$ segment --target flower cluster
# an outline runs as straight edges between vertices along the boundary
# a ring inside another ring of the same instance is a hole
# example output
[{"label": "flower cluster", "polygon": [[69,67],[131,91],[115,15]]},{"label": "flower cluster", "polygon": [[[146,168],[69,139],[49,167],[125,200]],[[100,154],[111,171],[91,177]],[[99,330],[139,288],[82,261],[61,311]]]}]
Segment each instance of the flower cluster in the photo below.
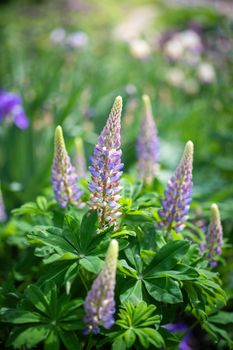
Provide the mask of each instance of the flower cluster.
[{"label": "flower cluster", "polygon": [[84,151],[83,142],[82,138],[78,137],[75,140],[75,155],[74,162],[77,174],[79,179],[86,178],[87,173],[85,156]]},{"label": "flower cluster", "polygon": [[175,32],[169,35],[167,39],[162,44],[164,53],[172,65],[170,69],[167,70],[166,77],[169,84],[185,91],[186,93],[191,94],[198,92],[199,88],[199,84],[211,84],[215,82],[216,78],[215,70],[213,65],[205,59],[203,55],[204,51],[204,46],[199,32],[193,29],[190,29],[179,32]]},{"label": "flower cluster", "polygon": [[71,163],[69,155],[67,153],[63,136],[62,127],[58,126],[55,132],[55,138],[54,147],[55,147],[53,163],[52,168],[52,174],[51,181],[56,199],[60,206],[64,208],[69,204],[73,204],[77,205],[81,204],[79,200],[82,194],[82,192],[77,183],[78,178],[74,168]]},{"label": "flower cluster", "polygon": [[217,265],[216,257],[221,255],[222,253],[223,237],[223,233],[220,216],[219,210],[217,205],[216,204],[212,204],[211,209],[210,224],[209,224],[207,233],[206,237],[206,241],[207,242],[202,245],[202,250],[206,250],[209,262],[212,267],[216,267]]},{"label": "flower cluster", "polygon": [[158,172],[159,164],[158,166],[159,156],[159,142],[156,125],[153,117],[151,105],[149,97],[150,96],[144,95],[143,98],[145,109],[145,114],[142,120],[136,148],[137,152],[138,164],[138,171],[139,177],[143,179],[147,183],[151,183]]},{"label": "flower cluster", "polygon": [[9,120],[13,121],[13,122],[18,128],[22,129],[26,129],[29,125],[29,121],[24,111],[21,98],[16,94],[12,92],[4,91],[0,91],[0,120],[6,119]]},{"label": "flower cluster", "polygon": [[50,39],[53,44],[64,45],[72,49],[81,49],[87,47],[89,43],[89,38],[87,34],[83,32],[80,31],[71,33],[68,34],[64,28],[55,28],[50,34]]},{"label": "flower cluster", "polygon": [[115,305],[114,294],[116,274],[116,270],[118,254],[118,244],[117,240],[113,239],[110,243],[105,260],[104,266],[102,270],[98,276],[93,283],[91,288],[87,295],[84,305],[85,313],[84,321],[86,325],[86,333],[92,332],[97,334],[99,331],[99,326],[102,326],[107,329],[111,327],[114,323],[114,319],[113,316],[115,312]]},{"label": "flower cluster", "polygon": [[5,212],[5,207],[2,194],[1,189],[0,190],[0,222],[5,222],[7,218],[6,211]]},{"label": "flower cluster", "polygon": [[112,223],[116,226],[116,219],[121,215],[119,211],[120,206],[119,203],[121,187],[119,181],[122,174],[123,163],[121,161],[122,152],[120,148],[120,134],[122,103],[122,99],[119,95],[115,100],[107,122],[98,139],[98,142],[94,149],[94,154],[90,159],[92,164],[89,168],[91,174],[92,180],[88,185],[91,194],[89,204],[91,210],[97,210],[99,219],[100,228],[104,228],[108,224]]},{"label": "flower cluster", "polygon": [[193,143],[190,141],[188,141],[185,147],[183,155],[180,163],[176,169],[174,174],[171,178],[168,183],[167,188],[164,193],[165,195],[164,199],[161,200],[162,204],[162,209],[158,212],[161,219],[160,226],[166,228],[168,232],[173,229],[177,232],[180,232],[184,227],[184,223],[187,219],[187,215],[189,211],[189,205],[192,200],[191,196],[192,192],[192,173],[193,151]]}]

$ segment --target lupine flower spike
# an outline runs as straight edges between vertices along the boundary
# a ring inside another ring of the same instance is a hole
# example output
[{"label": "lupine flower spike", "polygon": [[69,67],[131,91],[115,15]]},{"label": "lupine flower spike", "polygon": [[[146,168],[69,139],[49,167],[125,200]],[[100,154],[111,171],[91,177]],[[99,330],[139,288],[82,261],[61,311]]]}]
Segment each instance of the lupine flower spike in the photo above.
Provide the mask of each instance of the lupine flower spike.
[{"label": "lupine flower spike", "polygon": [[113,316],[115,312],[115,307],[114,294],[116,275],[116,270],[118,254],[118,244],[117,240],[113,239],[110,243],[107,253],[103,269],[102,270],[93,283],[91,289],[88,293],[84,303],[85,314],[84,321],[86,325],[85,333],[93,332],[94,333],[98,333],[100,329],[99,330],[99,326],[102,326],[107,329],[111,327],[114,323],[114,319]]},{"label": "lupine flower spike", "polygon": [[12,92],[6,91],[0,91],[0,122],[2,119],[11,120],[12,120],[15,125],[19,128],[21,129],[25,129],[29,126],[29,122],[28,117],[27,117],[23,108],[23,104],[21,98],[16,94]]},{"label": "lupine flower spike", "polygon": [[2,194],[1,189],[0,187],[0,222],[5,222],[7,218],[6,211],[5,212],[5,207]]},{"label": "lupine flower spike", "polygon": [[120,206],[119,203],[121,187],[119,181],[122,174],[123,163],[121,161],[122,152],[120,148],[120,134],[122,103],[122,99],[119,95],[115,100],[107,122],[98,139],[98,142],[94,149],[94,154],[90,159],[92,164],[89,168],[91,173],[92,180],[88,186],[91,193],[89,204],[91,210],[97,210],[99,219],[100,228],[104,228],[106,225],[111,224],[117,225],[116,220],[121,215],[119,211]]},{"label": "lupine flower spike", "polygon": [[158,173],[159,167],[159,142],[156,125],[153,117],[151,105],[149,97],[150,96],[144,95],[143,100],[145,108],[145,112],[144,116],[142,120],[136,148],[137,152],[138,164],[138,171],[139,177],[143,179],[145,183],[150,184]]},{"label": "lupine flower spike", "polygon": [[74,162],[76,169],[77,174],[79,179],[87,178],[86,177],[87,173],[86,166],[86,162],[84,153],[83,140],[79,137],[78,136],[75,140],[75,155]]},{"label": "lupine flower spike", "polygon": [[69,204],[80,205],[80,199],[82,192],[80,188],[77,184],[78,178],[74,168],[71,163],[69,155],[67,153],[64,140],[61,126],[57,126],[55,133],[54,152],[54,156],[52,168],[52,174],[51,181],[56,199],[59,205],[63,208]]},{"label": "lupine flower spike", "polygon": [[219,210],[217,205],[212,203],[211,210],[210,223],[208,227],[207,235],[206,236],[206,243],[205,250],[207,250],[208,255],[208,259],[212,267],[216,267],[217,266],[216,257],[222,254],[223,237],[223,233],[220,216]]},{"label": "lupine flower spike", "polygon": [[186,144],[182,158],[179,165],[176,169],[174,174],[168,182],[167,188],[164,193],[165,197],[161,201],[162,205],[162,209],[158,212],[161,219],[160,226],[166,228],[167,232],[170,232],[173,228],[177,233],[183,230],[185,226],[184,224],[187,219],[187,215],[189,211],[189,206],[192,200],[191,196],[192,192],[192,174],[193,152],[193,144],[190,140]]}]

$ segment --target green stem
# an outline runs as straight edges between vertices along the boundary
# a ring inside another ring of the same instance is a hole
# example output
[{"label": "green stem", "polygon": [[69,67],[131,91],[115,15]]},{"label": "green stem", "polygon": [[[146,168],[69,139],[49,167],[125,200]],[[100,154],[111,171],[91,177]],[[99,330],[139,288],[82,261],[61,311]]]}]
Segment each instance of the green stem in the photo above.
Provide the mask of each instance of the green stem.
[{"label": "green stem", "polygon": [[92,348],[92,334],[90,334],[88,342],[86,349],[87,350],[91,350]]},{"label": "green stem", "polygon": [[81,270],[79,268],[79,275],[82,282],[87,292],[89,291],[87,290],[89,290],[85,280],[83,277]]}]

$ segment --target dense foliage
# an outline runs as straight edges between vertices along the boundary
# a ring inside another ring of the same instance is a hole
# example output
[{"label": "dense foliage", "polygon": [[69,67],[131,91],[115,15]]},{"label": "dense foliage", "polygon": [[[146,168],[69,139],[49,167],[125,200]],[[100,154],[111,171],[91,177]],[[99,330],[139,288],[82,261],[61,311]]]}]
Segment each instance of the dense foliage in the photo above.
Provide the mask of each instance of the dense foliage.
[{"label": "dense foliage", "polygon": [[[119,23],[128,11],[127,5],[120,7],[111,1],[103,5],[94,0],[86,3],[61,2],[55,7],[51,4],[19,6],[16,1],[0,10],[0,47],[4,54],[0,58],[1,87],[0,98],[0,349],[100,349],[181,349],[233,349],[232,208],[232,109],[230,88],[232,81],[232,20],[212,8],[170,8],[161,3],[130,1],[136,8],[125,22]],[[140,19],[143,25],[141,31],[131,25]]]}]

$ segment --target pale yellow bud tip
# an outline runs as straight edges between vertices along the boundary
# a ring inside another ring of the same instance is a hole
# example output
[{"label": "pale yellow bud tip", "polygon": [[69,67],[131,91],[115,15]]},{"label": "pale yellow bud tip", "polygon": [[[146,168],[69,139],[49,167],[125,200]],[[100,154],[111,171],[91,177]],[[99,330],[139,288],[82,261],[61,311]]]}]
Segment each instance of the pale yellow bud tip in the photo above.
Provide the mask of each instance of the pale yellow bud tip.
[{"label": "pale yellow bud tip", "polygon": [[122,97],[121,96],[117,96],[115,99],[114,105],[115,104],[121,104],[122,106]]},{"label": "pale yellow bud tip", "polygon": [[107,255],[112,259],[116,260],[118,256],[118,252],[119,248],[118,241],[114,239],[110,242]]},{"label": "pale yellow bud tip", "polygon": [[213,203],[211,206],[211,217],[215,219],[220,220],[220,214],[219,209],[217,205],[218,204]]},{"label": "pale yellow bud tip", "polygon": [[188,141],[185,146],[185,153],[190,154],[188,155],[193,155],[194,147],[194,145],[192,141]]}]

